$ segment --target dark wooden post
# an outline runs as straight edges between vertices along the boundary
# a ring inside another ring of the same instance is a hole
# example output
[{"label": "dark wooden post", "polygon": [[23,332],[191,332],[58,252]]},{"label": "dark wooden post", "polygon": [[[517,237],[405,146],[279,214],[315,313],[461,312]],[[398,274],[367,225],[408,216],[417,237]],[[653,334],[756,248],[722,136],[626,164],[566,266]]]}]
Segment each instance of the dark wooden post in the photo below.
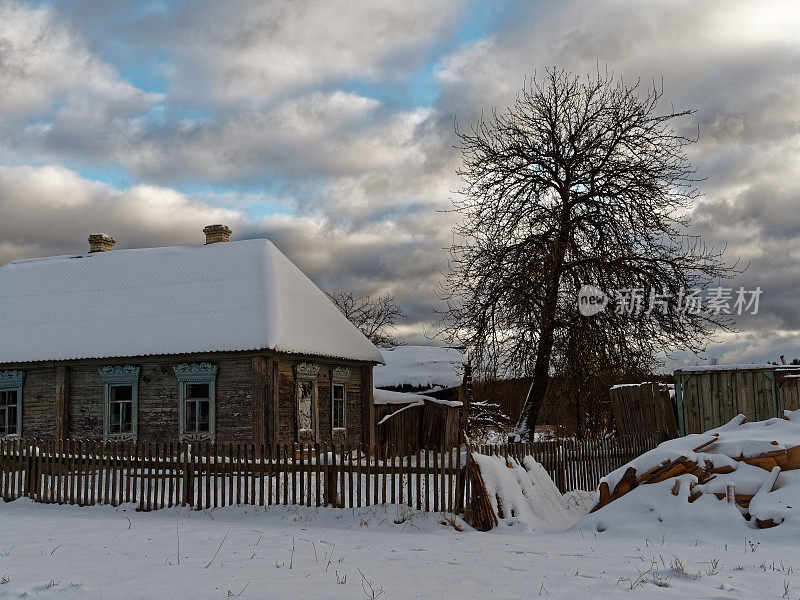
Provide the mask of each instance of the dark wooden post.
[{"label": "dark wooden post", "polygon": [[375,409],[373,399],[373,365],[363,365],[361,371],[362,427],[362,442],[364,450],[370,454],[373,453],[375,441]]},{"label": "dark wooden post", "polygon": [[325,480],[324,485],[325,505],[334,507],[336,506],[337,488],[338,477],[334,467],[336,460],[336,446],[331,443],[330,450],[330,461],[325,460],[324,470]]},{"label": "dark wooden post", "polygon": [[55,395],[55,438],[59,440],[64,440],[68,438],[69,432],[69,394],[70,372],[69,367],[62,365],[57,367],[56,372]]},{"label": "dark wooden post", "polygon": [[462,403],[461,414],[462,412],[462,420],[459,425],[468,438],[471,434],[469,420],[470,407],[472,400],[473,386],[471,364],[467,360],[463,365],[463,374],[462,383],[459,389],[459,399]]},{"label": "dark wooden post", "polygon": [[268,384],[267,364],[267,360],[266,356],[254,356],[251,361],[252,381],[252,442],[258,448],[262,444],[266,443],[266,416]]}]

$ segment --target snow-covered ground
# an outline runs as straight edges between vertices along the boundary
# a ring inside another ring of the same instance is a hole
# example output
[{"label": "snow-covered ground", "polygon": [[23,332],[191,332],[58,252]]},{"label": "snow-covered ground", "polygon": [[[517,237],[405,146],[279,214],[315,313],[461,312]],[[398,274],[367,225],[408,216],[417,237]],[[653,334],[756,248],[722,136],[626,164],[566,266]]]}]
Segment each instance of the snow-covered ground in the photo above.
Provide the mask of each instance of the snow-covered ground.
[{"label": "snow-covered ground", "polygon": [[[669,528],[656,519],[630,515],[628,526],[597,531],[597,513],[565,531],[546,533],[507,523],[492,532],[458,531],[440,515],[419,513],[397,506],[350,510],[287,507],[222,509],[209,513],[178,510],[138,513],[129,508],[46,506],[20,500],[0,506],[0,598],[93,598],[100,599],[193,598],[326,599],[395,598],[658,598],[690,599],[707,598],[798,598],[800,594],[800,559],[796,553],[800,537],[794,529],[781,527],[760,531],[743,526],[727,532],[690,518],[690,526],[675,529],[679,513],[672,515]],[[676,504],[663,506],[663,511],[686,511]]]}]

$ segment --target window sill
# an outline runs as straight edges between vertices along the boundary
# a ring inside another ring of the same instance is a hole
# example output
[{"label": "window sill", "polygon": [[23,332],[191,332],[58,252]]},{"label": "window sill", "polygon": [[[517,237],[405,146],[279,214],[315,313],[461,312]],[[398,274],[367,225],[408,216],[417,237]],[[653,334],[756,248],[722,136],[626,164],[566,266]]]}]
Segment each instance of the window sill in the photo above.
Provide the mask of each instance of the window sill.
[{"label": "window sill", "polygon": [[198,434],[181,434],[178,439],[182,442],[215,442],[215,435],[212,433],[200,433]]},{"label": "window sill", "polygon": [[103,439],[104,442],[138,442],[138,434],[106,434]]},{"label": "window sill", "polygon": [[333,433],[336,434],[346,434],[347,430],[345,427],[341,427],[343,428],[333,428]]},{"label": "window sill", "polygon": [[23,437],[19,434],[9,434],[5,435],[0,435],[0,439],[7,440],[11,440],[20,439]]}]

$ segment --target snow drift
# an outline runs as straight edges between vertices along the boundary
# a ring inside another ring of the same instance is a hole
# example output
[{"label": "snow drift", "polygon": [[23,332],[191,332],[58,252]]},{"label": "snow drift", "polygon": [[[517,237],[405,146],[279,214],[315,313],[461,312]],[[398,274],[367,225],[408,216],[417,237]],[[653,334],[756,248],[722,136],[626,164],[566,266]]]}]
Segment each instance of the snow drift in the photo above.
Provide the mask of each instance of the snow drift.
[{"label": "snow drift", "polygon": [[668,526],[715,528],[730,531],[746,528],[771,528],[785,523],[800,524],[800,411],[785,411],[785,417],[748,423],[742,414],[725,425],[701,434],[695,434],[665,442],[603,478],[595,495],[595,507],[580,525],[593,525],[599,532],[611,527],[623,528],[648,519],[656,519]]}]

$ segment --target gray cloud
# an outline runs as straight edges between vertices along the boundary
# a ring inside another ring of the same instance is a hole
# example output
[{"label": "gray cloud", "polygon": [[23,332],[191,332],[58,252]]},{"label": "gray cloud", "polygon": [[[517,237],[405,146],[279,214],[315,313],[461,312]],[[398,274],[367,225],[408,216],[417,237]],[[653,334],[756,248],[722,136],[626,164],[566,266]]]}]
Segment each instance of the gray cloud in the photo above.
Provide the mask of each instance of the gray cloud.
[{"label": "gray cloud", "polygon": [[796,258],[800,253],[800,168],[797,161],[800,114],[796,107],[800,92],[800,43],[793,33],[800,25],[800,15],[789,2],[755,5],[748,2],[687,2],[620,4],[579,0],[555,5],[542,13],[531,7],[529,18],[472,46],[464,47],[441,60],[437,74],[444,88],[437,103],[440,110],[453,107],[469,121],[477,118],[479,109],[510,105],[524,78],[555,64],[585,74],[606,66],[629,80],[665,86],[665,99],[679,109],[696,108],[697,112],[683,123],[683,132],[700,131],[700,142],[692,149],[691,157],[706,180],[699,186],[704,195],[696,206],[692,231],[718,247],[727,246],[729,259],[750,267],[727,286],[763,287],[760,314],[736,319],[743,332],[711,346],[708,353],[727,361],[777,359],[779,346],[785,354],[800,355],[800,345],[788,332],[800,329],[800,311],[797,300],[800,284]]},{"label": "gray cloud", "polygon": [[[238,237],[269,236],[322,287],[353,287],[361,293],[395,292],[409,316],[403,334],[418,341],[438,305],[435,290],[446,256],[454,214],[443,212],[457,184],[452,119],[467,127],[483,110],[509,105],[526,77],[554,64],[587,73],[606,65],[629,80],[654,78],[677,108],[698,108],[683,124],[686,132],[701,131],[691,157],[706,179],[694,216],[694,231],[752,266],[731,284],[764,288],[760,315],[739,319],[743,334],[725,339],[709,353],[725,360],[764,360],[780,352],[800,355],[792,333],[799,330],[800,236],[798,137],[800,130],[800,45],[795,34],[800,20],[789,1],[764,4],[737,0],[618,3],[583,0],[522,5],[487,36],[441,56],[435,74],[440,93],[431,107],[399,107],[351,85],[352,81],[405,82],[424,64],[440,39],[452,36],[462,3],[395,3],[189,3],[143,11],[138,3],[97,4],[88,0],[73,0],[51,8],[0,2],[0,88],[11,91],[0,99],[0,171],[0,260],[83,250],[88,232],[105,231],[116,236],[122,247],[201,242],[200,229],[211,221],[228,221]],[[58,164],[120,168],[134,183],[119,189],[89,180]],[[112,65],[137,66],[137,61],[150,61],[150,76],[163,80],[163,93],[152,94],[127,81]],[[263,199],[292,209],[294,213],[254,219],[246,211]],[[186,194],[176,191],[184,184],[207,184],[228,191]],[[168,53],[155,57],[168,39]]]}]

